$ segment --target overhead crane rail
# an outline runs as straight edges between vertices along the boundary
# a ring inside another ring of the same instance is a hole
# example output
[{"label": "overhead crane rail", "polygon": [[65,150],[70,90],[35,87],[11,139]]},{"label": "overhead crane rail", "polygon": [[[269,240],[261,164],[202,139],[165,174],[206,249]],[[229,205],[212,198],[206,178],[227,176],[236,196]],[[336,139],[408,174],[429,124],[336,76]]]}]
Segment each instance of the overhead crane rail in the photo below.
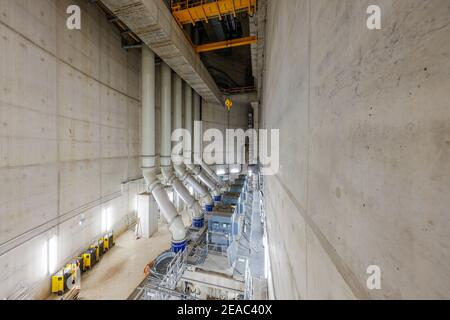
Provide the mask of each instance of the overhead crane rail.
[{"label": "overhead crane rail", "polygon": [[236,47],[240,46],[249,45],[257,42],[257,37],[255,36],[252,36],[248,37],[237,39],[223,41],[205,44],[197,46],[195,46],[195,49],[197,53],[207,52],[214,51],[222,49]]}]

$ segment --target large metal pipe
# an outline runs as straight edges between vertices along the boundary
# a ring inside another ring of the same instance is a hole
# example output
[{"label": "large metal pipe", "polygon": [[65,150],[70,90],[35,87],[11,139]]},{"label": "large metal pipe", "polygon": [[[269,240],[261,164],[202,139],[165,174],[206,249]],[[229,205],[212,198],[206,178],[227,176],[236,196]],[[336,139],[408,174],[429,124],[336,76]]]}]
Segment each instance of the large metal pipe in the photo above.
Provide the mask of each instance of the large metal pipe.
[{"label": "large metal pipe", "polygon": [[202,163],[202,140],[203,132],[201,120],[201,98],[198,93],[194,91],[193,94],[193,107],[194,123],[197,123],[198,126],[194,125],[193,139],[194,143],[193,155],[194,163],[198,164]]},{"label": "large metal pipe", "polygon": [[186,169],[186,166],[183,164],[178,164],[173,166],[174,167],[180,180],[184,183],[192,187],[195,193],[199,196],[201,205],[205,210],[209,212],[213,210],[214,203],[212,198],[207,189],[201,185],[201,183],[196,180]]},{"label": "large metal pipe", "polygon": [[155,61],[154,53],[147,47],[143,47],[142,50],[142,129],[141,147],[142,155],[142,164],[143,168],[154,168],[156,163],[155,133],[156,129],[155,124]]},{"label": "large metal pipe", "polygon": [[[221,190],[223,192],[227,191],[229,188],[228,184],[221,180],[214,171],[207,164],[203,162],[202,157],[202,146],[194,146],[194,157],[195,163],[201,166],[201,167],[210,177]],[[194,121],[199,122],[201,121],[201,97],[194,91],[193,96]],[[214,201],[220,201],[221,197],[216,195]],[[204,183],[211,189],[210,185],[202,180],[203,184]],[[202,144],[201,138],[200,141],[195,142]],[[202,135],[202,132],[199,133]]]},{"label": "large metal pipe", "polygon": [[228,184],[220,179],[217,175],[206,163],[202,162],[201,165],[202,169],[215,181],[217,185],[218,185],[222,188],[227,189],[229,188]]},{"label": "large metal pipe", "polygon": [[171,165],[171,122],[172,118],[171,114],[172,102],[172,97],[171,93],[172,87],[172,71],[166,63],[162,62],[161,65],[161,160],[161,166],[166,167]]},{"label": "large metal pipe", "polygon": [[[162,111],[161,109],[162,117],[161,150],[161,170],[167,183],[172,186],[177,195],[183,200],[193,215],[193,226],[199,228],[203,227],[204,223],[204,217],[202,209],[195,199],[178,179],[174,173],[171,163],[171,126],[172,118],[171,113],[172,105],[171,101],[172,93],[172,72],[168,64],[162,63],[161,67],[162,77],[161,76],[162,88],[161,96],[162,102]],[[180,104],[180,106],[175,106],[176,111],[175,114],[177,118],[176,122],[181,122],[182,115],[179,111],[181,108],[181,99],[177,99],[181,96],[181,92],[175,92],[175,102]],[[175,91],[180,90],[179,86],[176,85],[178,81],[175,79]]]},{"label": "large metal pipe", "polygon": [[183,106],[183,99],[182,101],[183,93],[183,82],[181,78],[181,77],[176,74],[174,76],[174,127],[175,129],[179,129],[183,128],[182,118]]},{"label": "large metal pipe", "polygon": [[185,84],[184,88],[185,110],[185,129],[190,133],[190,137],[191,137],[190,141],[185,141],[184,148],[185,153],[186,157],[185,159],[185,163],[188,164],[192,163],[192,141],[193,125],[192,98],[192,90],[190,86],[186,83]]},{"label": "large metal pipe", "polygon": [[186,229],[181,217],[171,202],[164,188],[159,181],[157,176],[160,172],[156,166],[156,142],[155,103],[155,58],[154,53],[148,48],[143,46],[142,51],[142,165],[143,175],[149,190],[155,199],[162,213],[168,224],[172,237],[172,247],[173,251],[185,250],[187,244]]},{"label": "large metal pipe", "polygon": [[201,168],[192,164],[188,164],[187,167],[195,177],[197,177],[202,183],[206,185],[211,192],[212,197],[213,195],[214,201],[220,201],[221,196],[221,192],[219,186],[211,179],[209,177]]},{"label": "large metal pipe", "polygon": [[[179,178],[183,183],[188,185],[192,187],[194,191],[199,197],[201,206],[208,212],[212,211],[214,203],[212,198],[207,189],[200,184],[186,169],[185,163],[177,163],[173,165]],[[176,104],[175,107],[175,119],[174,123],[180,126],[176,128],[181,128],[182,124],[182,107]],[[181,80],[179,86],[177,78],[175,81],[175,97],[179,97],[175,101],[181,101],[182,91]],[[184,160],[188,163],[190,163],[191,156],[191,151],[187,150],[187,156]],[[188,124],[186,120],[185,128],[191,128],[191,122]]]}]

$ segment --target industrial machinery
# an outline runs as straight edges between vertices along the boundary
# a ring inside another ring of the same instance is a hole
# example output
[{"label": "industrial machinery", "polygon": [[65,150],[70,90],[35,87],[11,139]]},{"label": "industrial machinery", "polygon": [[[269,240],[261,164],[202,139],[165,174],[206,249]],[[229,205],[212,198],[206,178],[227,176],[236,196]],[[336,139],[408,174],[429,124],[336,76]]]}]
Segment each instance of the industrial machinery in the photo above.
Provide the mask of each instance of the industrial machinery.
[{"label": "industrial machinery", "polygon": [[109,251],[115,244],[114,240],[114,236],[112,232],[110,232],[102,238],[103,242],[103,244],[105,252]]},{"label": "industrial machinery", "polygon": [[96,250],[95,245],[92,249],[92,247],[88,249],[83,253],[84,268],[85,272],[86,270],[90,270],[98,261],[97,248]]},{"label": "industrial machinery", "polygon": [[90,248],[95,250],[96,256],[95,254],[96,259],[95,263],[99,261],[101,256],[100,249],[98,242],[95,242],[97,243],[91,245]]},{"label": "industrial machinery", "polygon": [[51,281],[51,288],[52,292],[61,296],[65,294],[65,298],[72,299],[77,297],[80,287],[81,273],[91,269],[100,259],[103,255],[111,249],[115,245],[113,232],[109,232],[102,237],[85,251],[74,259],[63,268],[53,275]]},{"label": "industrial machinery", "polygon": [[104,241],[103,237],[99,239],[96,246],[98,249],[98,253],[99,255],[97,256],[102,257],[105,252],[104,245]]},{"label": "industrial machinery", "polygon": [[237,232],[238,228],[235,222],[235,208],[232,206],[220,205],[215,207],[212,213],[208,217],[208,223],[207,242],[209,246],[224,248],[228,248],[228,247],[232,241],[233,237]]},{"label": "industrial machinery", "polygon": [[[216,204],[211,212],[205,212],[206,227],[200,228],[189,228],[187,235],[187,245],[185,250],[176,252],[172,250],[164,252],[146,267],[146,278],[136,289],[129,298],[135,300],[192,300],[201,299],[230,300],[251,299],[260,297],[261,290],[253,288],[253,282],[258,283],[263,273],[259,269],[264,270],[264,266],[251,264],[251,260],[264,261],[263,255],[265,251],[261,248],[256,251],[252,249],[252,243],[263,243],[262,239],[254,238],[263,236],[261,232],[252,234],[252,230],[260,226],[260,211],[258,207],[258,201],[253,202],[253,194],[259,190],[254,180],[240,177],[235,189],[240,192],[224,192],[221,196],[223,202]],[[243,201],[242,195],[245,190],[250,190]],[[247,188],[248,184],[252,184],[252,188]]]},{"label": "industrial machinery", "polygon": [[77,260],[79,267],[80,271],[83,272],[85,271],[84,263],[84,259],[82,254],[78,256],[77,256],[76,260]]},{"label": "industrial machinery", "polygon": [[74,260],[74,261],[68,264],[62,269],[52,276],[52,293],[55,293],[61,296],[74,286],[76,282],[80,275],[80,265],[78,260]]},{"label": "industrial machinery", "polygon": [[245,214],[245,209],[246,197],[244,192],[225,192],[223,195],[223,204],[232,206],[236,208],[236,214],[242,215]]}]

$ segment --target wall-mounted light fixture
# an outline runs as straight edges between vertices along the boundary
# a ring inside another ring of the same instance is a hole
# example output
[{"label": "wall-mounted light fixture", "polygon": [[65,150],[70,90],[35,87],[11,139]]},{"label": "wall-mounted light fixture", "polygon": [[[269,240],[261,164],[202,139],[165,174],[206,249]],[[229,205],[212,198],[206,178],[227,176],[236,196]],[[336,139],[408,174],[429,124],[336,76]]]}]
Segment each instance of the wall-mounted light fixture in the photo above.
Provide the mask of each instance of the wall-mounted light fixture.
[{"label": "wall-mounted light fixture", "polygon": [[57,266],[58,252],[58,242],[57,235],[53,235],[48,241],[48,270],[50,274],[53,274],[56,270]]}]

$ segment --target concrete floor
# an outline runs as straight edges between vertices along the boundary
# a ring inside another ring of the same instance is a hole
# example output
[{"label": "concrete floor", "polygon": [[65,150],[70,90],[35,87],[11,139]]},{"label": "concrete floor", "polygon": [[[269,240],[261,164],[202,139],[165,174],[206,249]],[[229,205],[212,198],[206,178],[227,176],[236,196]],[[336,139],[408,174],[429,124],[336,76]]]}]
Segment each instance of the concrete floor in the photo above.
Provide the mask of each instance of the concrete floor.
[{"label": "concrete floor", "polygon": [[[91,271],[87,272],[82,276],[81,289],[79,300],[126,300],[144,278],[144,269],[147,264],[158,256],[163,251],[169,249],[171,237],[166,224],[160,221],[159,230],[151,239],[143,239],[135,240],[134,232],[129,230],[116,239],[116,245],[110,252],[103,256],[101,260]],[[185,212],[183,219],[188,226],[190,218]],[[56,297],[52,296],[51,299]]]}]

